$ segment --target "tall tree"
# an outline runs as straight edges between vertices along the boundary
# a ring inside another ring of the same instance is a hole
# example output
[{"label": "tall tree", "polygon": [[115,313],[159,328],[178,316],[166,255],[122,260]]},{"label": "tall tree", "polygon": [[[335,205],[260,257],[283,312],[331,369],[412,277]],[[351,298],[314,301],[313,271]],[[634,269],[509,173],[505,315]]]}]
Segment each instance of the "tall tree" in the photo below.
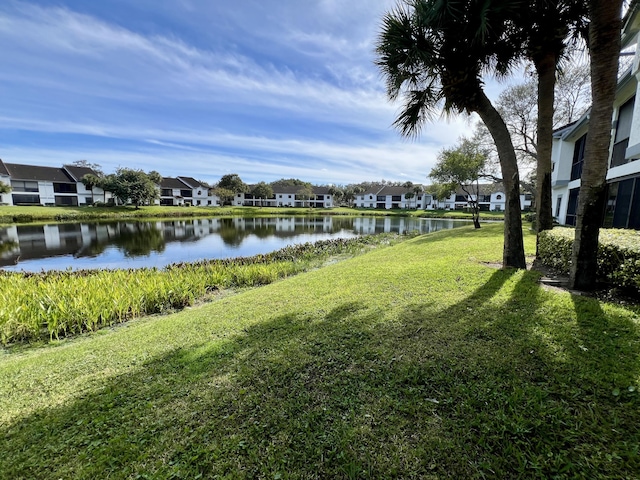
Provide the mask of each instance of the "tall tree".
[{"label": "tall tree", "polygon": [[404,104],[395,124],[404,136],[415,136],[423,125],[439,110],[449,113],[476,112],[490,131],[497,148],[506,195],[503,261],[503,267],[526,268],[523,240],[519,187],[519,172],[514,148],[504,121],[483,90],[482,73],[491,68],[497,75],[505,75],[510,69],[519,49],[508,36],[513,25],[512,19],[518,14],[519,2],[500,2],[469,0],[406,0],[384,16],[376,49],[378,57],[377,62],[386,80],[387,94],[391,100],[404,98]]},{"label": "tall tree", "polygon": [[335,185],[331,185],[328,189],[328,193],[333,197],[333,204],[337,206],[338,205],[340,204],[343,198],[345,193],[344,189],[340,187]]},{"label": "tall tree", "polygon": [[[537,123],[538,115],[537,80],[530,79],[522,83],[511,85],[501,92],[496,101],[496,107],[504,119],[512,139],[520,167],[525,168],[536,165],[538,158],[537,146],[538,142]],[[562,71],[558,73],[554,96],[556,100],[556,106],[554,110],[553,128],[568,124],[578,119],[591,106],[589,65],[585,63],[570,63],[563,66]],[[478,122],[474,130],[473,140],[481,145],[487,152],[491,160],[495,155],[495,147],[488,131],[482,122]]]},{"label": "tall tree", "polygon": [[404,195],[407,200],[408,200],[406,209],[407,208],[411,208],[411,199],[415,197],[415,194],[413,190],[408,190]]},{"label": "tall tree", "polygon": [[461,139],[456,147],[442,150],[438,156],[438,161],[428,176],[439,184],[446,187],[436,188],[440,190],[446,189],[451,193],[460,188],[466,194],[468,202],[472,209],[472,216],[475,228],[480,228],[479,213],[479,181],[487,159],[486,155],[477,145],[467,139]]},{"label": "tall tree", "polygon": [[238,174],[228,174],[223,176],[222,176],[220,180],[217,185],[217,188],[226,189],[230,190],[237,194],[238,193],[243,193],[247,192],[248,188],[246,184],[242,180]]},{"label": "tall tree", "polygon": [[72,166],[73,165],[77,167],[89,168],[93,170],[98,176],[103,176],[104,174],[101,165],[97,163],[92,163],[86,160],[77,160],[72,162]]},{"label": "tall tree", "polygon": [[301,200],[302,206],[305,207],[305,201],[310,208],[310,199],[314,197],[314,193],[312,188],[310,184],[306,184],[301,186],[297,191],[295,197],[297,200]]},{"label": "tall tree", "polygon": [[522,36],[525,57],[533,63],[537,76],[537,169],[536,173],[537,185],[536,192],[537,232],[553,228],[551,171],[551,157],[556,76],[559,64],[565,53],[572,31],[577,32],[585,28],[586,6],[583,1],[569,0],[533,0],[523,3],[516,21]]},{"label": "tall tree", "polygon": [[95,174],[88,173],[82,177],[81,181],[86,188],[90,189],[92,196],[92,200],[94,201],[94,187],[100,187],[103,182],[103,178]]},{"label": "tall tree", "polygon": [[108,175],[102,182],[103,189],[111,192],[123,203],[131,202],[138,210],[140,205],[149,203],[158,198],[159,192],[156,184],[151,177],[157,178],[154,173],[148,174],[140,170],[125,168],[119,168],[115,174]]},{"label": "tall tree", "polygon": [[620,50],[622,0],[588,0],[590,24],[588,40],[591,63],[591,81],[592,103],[588,134],[586,140],[585,153],[578,204],[577,218],[570,276],[570,284],[573,289],[588,290],[594,288],[596,279],[599,230],[603,221],[606,199],[606,177],[611,137],[611,123],[617,82],[618,62]]},{"label": "tall tree", "polygon": [[11,185],[5,183],[1,181],[0,182],[0,194],[3,194],[10,193],[12,189],[11,190]]},{"label": "tall tree", "polygon": [[10,193],[12,189],[10,184],[7,184],[1,181],[0,182],[0,204],[4,203],[2,201],[1,195]]},{"label": "tall tree", "polygon": [[302,180],[294,178],[286,179],[282,178],[271,183],[271,186],[275,188],[281,187],[298,186],[303,186],[308,185],[308,182],[306,182]]},{"label": "tall tree", "polygon": [[226,205],[230,205],[232,204],[236,194],[232,189],[216,187],[212,189],[212,193],[216,195],[220,198],[221,204],[222,206]]},{"label": "tall tree", "polygon": [[255,198],[259,198],[261,201],[261,208],[263,205],[264,199],[273,197],[274,193],[273,188],[268,184],[264,182],[260,182],[252,188],[251,193]]}]

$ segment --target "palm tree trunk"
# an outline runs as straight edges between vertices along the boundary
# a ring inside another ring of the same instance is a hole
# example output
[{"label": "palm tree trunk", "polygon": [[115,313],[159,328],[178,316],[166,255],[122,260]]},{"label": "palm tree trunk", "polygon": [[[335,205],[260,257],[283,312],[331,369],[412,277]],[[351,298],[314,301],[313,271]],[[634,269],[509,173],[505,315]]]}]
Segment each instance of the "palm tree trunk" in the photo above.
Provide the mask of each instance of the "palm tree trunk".
[{"label": "palm tree trunk", "polygon": [[585,154],[577,212],[577,220],[570,275],[570,287],[581,290],[589,290],[595,288],[596,280],[599,230],[603,221],[606,198],[606,178],[611,138],[611,125],[617,81],[618,62],[620,49],[621,17],[622,0],[589,0],[590,25],[589,30],[589,45],[591,61],[591,74],[592,106],[585,148]]},{"label": "palm tree trunk", "polygon": [[505,210],[504,233],[503,267],[526,268],[523,240],[518,167],[514,148],[507,128],[502,118],[483,91],[477,93],[477,102],[475,110],[479,115],[488,129],[495,143],[500,162],[506,198]]},{"label": "palm tree trunk", "polygon": [[537,130],[537,181],[536,204],[536,217],[537,233],[553,228],[552,201],[551,166],[554,102],[554,91],[556,80],[556,72],[557,58],[554,53],[550,53],[535,64],[538,76],[538,107]]}]

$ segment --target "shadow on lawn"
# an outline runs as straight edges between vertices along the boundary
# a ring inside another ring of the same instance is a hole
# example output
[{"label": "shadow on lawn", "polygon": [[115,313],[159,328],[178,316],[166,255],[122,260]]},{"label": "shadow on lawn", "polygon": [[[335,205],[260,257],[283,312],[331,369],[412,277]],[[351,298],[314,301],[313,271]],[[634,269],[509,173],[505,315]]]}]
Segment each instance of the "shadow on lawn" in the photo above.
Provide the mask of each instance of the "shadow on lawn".
[{"label": "shadow on lawn", "polygon": [[[437,456],[465,456],[467,462],[445,463],[437,472],[443,476],[511,478],[632,478],[640,469],[640,399],[636,390],[640,373],[640,328],[627,316],[604,311],[597,300],[578,296],[561,296],[541,289],[536,272],[517,272],[513,270],[497,270],[485,284],[464,300],[438,313],[438,319],[446,328],[416,336],[414,349],[423,344],[442,343],[447,350],[426,355],[427,361],[412,358],[419,384],[431,385],[434,398],[439,401],[437,412],[451,441]],[[420,306],[413,306],[405,315],[417,324],[426,318],[420,316]],[[494,295],[510,289],[510,296],[491,302]]]},{"label": "shadow on lawn", "polygon": [[594,299],[560,296],[540,289],[536,273],[496,270],[484,285],[456,304],[444,309],[424,298],[405,307],[394,320],[381,321],[381,312],[361,302],[344,303],[325,313],[294,312],[254,326],[233,337],[167,353],[130,374],[113,379],[99,391],[64,406],[38,412],[9,427],[2,427],[0,478],[182,478],[210,477],[242,478],[477,478],[616,477],[633,476],[640,468],[638,457],[640,411],[637,393],[628,391],[640,375],[638,326],[625,317],[605,312]]},{"label": "shadow on lawn", "polygon": [[240,335],[222,342],[205,343],[185,350],[177,349],[147,363],[135,372],[112,379],[99,391],[60,407],[40,411],[0,431],[0,448],[3,452],[0,473],[1,478],[190,478],[218,476],[233,478],[277,477],[293,470],[306,477],[329,478],[350,477],[361,470],[352,451],[357,434],[351,422],[363,407],[362,389],[367,375],[360,363],[378,358],[369,348],[373,335],[369,326],[376,321],[362,304],[346,303],[327,313],[321,321],[302,312],[294,313],[248,328]]}]

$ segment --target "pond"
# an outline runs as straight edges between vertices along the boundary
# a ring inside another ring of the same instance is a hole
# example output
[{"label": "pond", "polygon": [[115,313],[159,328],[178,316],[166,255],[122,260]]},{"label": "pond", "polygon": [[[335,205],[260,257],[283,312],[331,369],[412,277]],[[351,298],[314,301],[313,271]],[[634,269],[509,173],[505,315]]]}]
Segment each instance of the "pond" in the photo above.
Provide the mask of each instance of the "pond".
[{"label": "pond", "polygon": [[134,268],[151,267],[161,268],[171,263],[255,255],[273,251],[288,245],[335,238],[344,238],[387,232],[401,233],[415,231],[425,233],[467,225],[472,222],[443,219],[425,219],[405,217],[357,217],[329,216],[307,217],[275,217],[185,219],[161,221],[130,221],[78,223],[54,223],[42,225],[13,225],[0,229],[0,268],[5,270],[24,271]]}]

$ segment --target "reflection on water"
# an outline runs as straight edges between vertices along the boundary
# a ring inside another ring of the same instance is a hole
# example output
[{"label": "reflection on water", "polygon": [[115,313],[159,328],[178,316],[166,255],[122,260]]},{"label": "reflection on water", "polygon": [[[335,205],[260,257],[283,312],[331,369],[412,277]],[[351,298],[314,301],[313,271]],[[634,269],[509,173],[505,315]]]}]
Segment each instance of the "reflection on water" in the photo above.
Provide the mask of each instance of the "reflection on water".
[{"label": "reflection on water", "polygon": [[160,267],[176,262],[194,261],[202,259],[247,256],[269,252],[290,244],[333,238],[346,238],[359,235],[389,232],[401,233],[415,231],[425,233],[470,224],[453,220],[392,217],[323,217],[216,218],[144,222],[136,221],[48,224],[44,225],[15,225],[0,229],[0,266],[5,269],[34,271],[54,269],[119,268]]}]

